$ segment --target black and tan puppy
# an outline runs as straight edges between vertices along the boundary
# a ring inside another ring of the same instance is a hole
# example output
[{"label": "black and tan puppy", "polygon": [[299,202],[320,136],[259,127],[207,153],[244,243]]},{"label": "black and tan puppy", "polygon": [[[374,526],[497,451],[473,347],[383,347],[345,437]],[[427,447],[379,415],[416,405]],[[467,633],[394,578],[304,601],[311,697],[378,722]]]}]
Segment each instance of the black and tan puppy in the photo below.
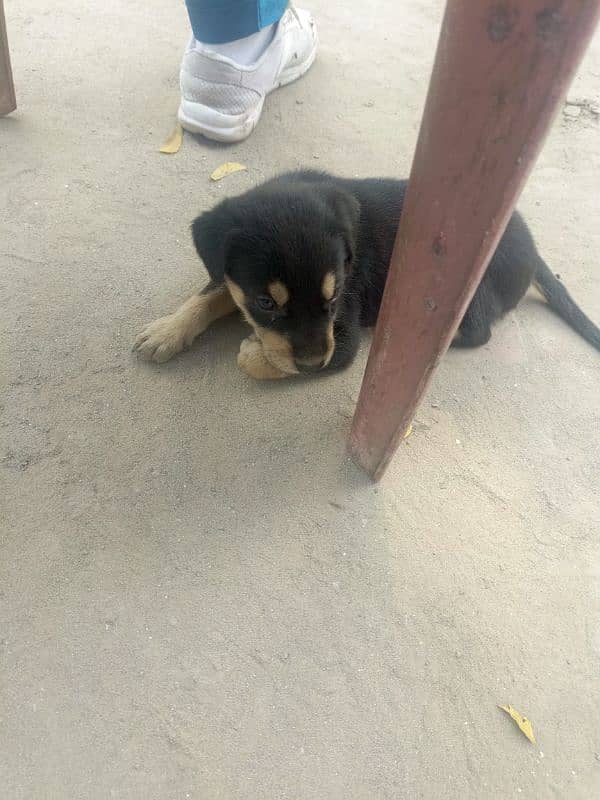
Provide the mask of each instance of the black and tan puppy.
[{"label": "black and tan puppy", "polygon": [[[407,182],[381,179],[351,180],[310,171],[285,174],[234,198],[225,200],[196,219],[192,226],[194,242],[210,276],[210,283],[173,313],[148,325],[136,340],[135,349],[144,356],[158,362],[164,362],[190,344],[213,321],[239,308],[255,332],[241,344],[238,363],[250,376],[261,379],[279,378],[307,371],[335,370],[349,365],[357,352],[360,326],[372,326],[376,321]],[[555,312],[589,342],[600,350],[600,330],[586,317],[542,259],[521,215],[514,213],[459,328],[454,346],[476,347],[489,341],[492,323],[519,302],[533,281]]]}]

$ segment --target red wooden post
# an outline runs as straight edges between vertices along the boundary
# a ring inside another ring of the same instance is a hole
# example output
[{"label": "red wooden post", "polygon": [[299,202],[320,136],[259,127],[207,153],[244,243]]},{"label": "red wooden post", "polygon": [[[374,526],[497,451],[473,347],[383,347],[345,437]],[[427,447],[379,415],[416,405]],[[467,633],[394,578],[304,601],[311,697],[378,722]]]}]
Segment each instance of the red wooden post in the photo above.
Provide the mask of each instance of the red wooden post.
[{"label": "red wooden post", "polygon": [[3,0],[0,0],[0,116],[7,114],[16,109],[16,100],[12,75],[8,45],[6,26],[3,4]]},{"label": "red wooden post", "polygon": [[433,370],[448,347],[509,218],[557,110],[592,35],[600,13],[600,0],[513,0],[448,0],[401,220],[390,265],[390,270],[351,432],[350,451],[355,460],[378,480],[396,449],[428,385]]}]

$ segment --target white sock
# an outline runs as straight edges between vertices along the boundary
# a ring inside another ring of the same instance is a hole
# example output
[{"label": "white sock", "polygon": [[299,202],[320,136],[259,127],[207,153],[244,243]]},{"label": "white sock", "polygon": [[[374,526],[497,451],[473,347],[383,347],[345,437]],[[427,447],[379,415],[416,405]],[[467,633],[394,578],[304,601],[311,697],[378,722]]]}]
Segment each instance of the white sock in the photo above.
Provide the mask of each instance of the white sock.
[{"label": "white sock", "polygon": [[205,44],[196,40],[196,49],[203,51],[209,50],[220,54],[229,58],[236,63],[247,66],[255,62],[264,52],[272,41],[277,23],[273,23],[257,32],[241,39],[235,40],[231,42],[215,44]]}]

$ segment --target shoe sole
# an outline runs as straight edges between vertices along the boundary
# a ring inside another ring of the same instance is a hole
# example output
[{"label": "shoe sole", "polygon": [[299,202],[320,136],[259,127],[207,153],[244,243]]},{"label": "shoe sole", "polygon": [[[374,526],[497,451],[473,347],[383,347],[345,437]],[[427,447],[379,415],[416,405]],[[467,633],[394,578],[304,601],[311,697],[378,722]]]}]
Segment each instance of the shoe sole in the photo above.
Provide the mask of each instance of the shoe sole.
[{"label": "shoe sole", "polygon": [[[182,99],[180,105],[178,113],[178,119],[183,128],[190,132],[202,135],[211,140],[227,143],[235,143],[245,139],[252,133],[260,118],[265,100],[264,96],[255,107],[239,115],[228,115],[217,111],[209,106]],[[318,40],[315,40],[314,47],[306,60],[300,64],[287,68],[282,72],[276,85],[271,88],[267,94],[300,78],[308,71],[314,62],[318,47]]]}]

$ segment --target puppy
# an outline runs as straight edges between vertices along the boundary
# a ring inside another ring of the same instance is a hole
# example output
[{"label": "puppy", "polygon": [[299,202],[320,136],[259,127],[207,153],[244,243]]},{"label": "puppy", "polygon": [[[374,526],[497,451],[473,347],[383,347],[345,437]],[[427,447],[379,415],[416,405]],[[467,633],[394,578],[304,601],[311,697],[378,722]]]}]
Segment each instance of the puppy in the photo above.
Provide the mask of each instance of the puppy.
[{"label": "puppy", "polygon": [[[210,283],[173,313],[148,325],[137,338],[134,347],[144,357],[163,363],[188,345],[215,320],[239,308],[254,333],[242,342],[237,362],[243,370],[256,379],[281,378],[299,373],[331,371],[347,366],[356,354],[361,326],[374,326],[378,314],[407,182],[383,179],[346,180],[318,172],[303,171],[279,176],[233,199],[227,199],[192,222],[194,244],[210,275]],[[514,213],[481,282],[461,322],[453,346],[476,347],[485,344],[491,336],[491,324],[505,312],[515,307],[533,282],[553,310],[594,347],[600,350],[600,330],[586,317],[542,259],[521,215]]]}]

